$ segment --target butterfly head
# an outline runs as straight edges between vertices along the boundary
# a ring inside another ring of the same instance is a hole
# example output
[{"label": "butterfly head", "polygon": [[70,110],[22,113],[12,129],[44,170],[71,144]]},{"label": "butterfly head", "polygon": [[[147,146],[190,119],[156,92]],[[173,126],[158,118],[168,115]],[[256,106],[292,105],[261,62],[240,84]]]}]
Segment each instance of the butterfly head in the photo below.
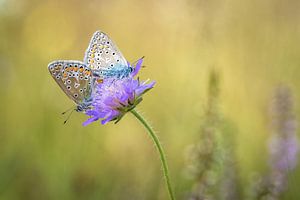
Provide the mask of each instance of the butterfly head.
[{"label": "butterfly head", "polygon": [[75,111],[80,112],[84,112],[89,109],[91,109],[92,105],[92,98],[91,96],[88,98],[84,99],[84,101],[79,104],[78,103],[75,109]]},{"label": "butterfly head", "polygon": [[134,68],[130,66],[129,67],[129,73],[131,74],[134,70]]}]

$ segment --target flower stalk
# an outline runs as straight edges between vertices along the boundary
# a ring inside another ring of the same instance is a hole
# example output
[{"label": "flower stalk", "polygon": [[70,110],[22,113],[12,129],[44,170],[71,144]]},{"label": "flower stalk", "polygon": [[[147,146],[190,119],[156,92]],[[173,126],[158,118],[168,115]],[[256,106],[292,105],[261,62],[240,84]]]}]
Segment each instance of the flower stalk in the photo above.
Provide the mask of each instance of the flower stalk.
[{"label": "flower stalk", "polygon": [[174,194],[172,189],[171,184],[167,162],[165,156],[165,154],[158,138],[153,129],[149,125],[146,121],[136,110],[132,109],[130,112],[136,117],[145,128],[146,129],[148,134],[151,138],[155,144],[155,146],[157,149],[159,153],[160,159],[162,163],[164,176],[166,183],[169,196],[171,200],[175,200]]}]

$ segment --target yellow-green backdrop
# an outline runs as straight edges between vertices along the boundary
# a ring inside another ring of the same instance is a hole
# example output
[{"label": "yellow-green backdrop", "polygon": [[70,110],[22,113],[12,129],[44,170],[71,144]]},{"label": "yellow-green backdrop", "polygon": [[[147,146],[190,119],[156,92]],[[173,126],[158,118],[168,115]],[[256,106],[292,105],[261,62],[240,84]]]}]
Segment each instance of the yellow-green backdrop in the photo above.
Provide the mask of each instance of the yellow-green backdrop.
[{"label": "yellow-green backdrop", "polygon": [[[210,70],[216,70],[220,76],[220,113],[234,123],[237,131],[235,147],[242,186],[246,189],[254,172],[263,173],[268,170],[267,157],[267,141],[270,135],[269,103],[274,90],[280,83],[290,87],[293,93],[295,104],[295,113],[299,115],[300,63],[300,2],[295,0],[248,0],[244,1],[234,0],[174,0],[151,1],[103,0],[82,1],[78,0],[0,0],[0,129],[0,199],[164,199],[168,198],[157,153],[152,143],[141,126],[133,116],[128,114],[116,125],[112,123],[103,126],[97,122],[85,127],[80,124],[88,118],[83,114],[75,113],[66,125],[63,125],[64,118],[60,113],[73,105],[50,76],[47,67],[49,62],[56,59],[82,60],[90,38],[96,30],[103,30],[114,40],[128,61],[133,61],[145,55],[145,65],[140,74],[141,79],[149,79],[157,81],[155,88],[147,94],[138,108],[146,117],[157,131],[165,149],[175,192],[178,199],[184,199],[194,183],[185,177],[185,149],[197,140],[203,113],[207,98],[207,86]],[[297,188],[300,182],[300,171],[296,168],[286,199],[300,198]]]}]

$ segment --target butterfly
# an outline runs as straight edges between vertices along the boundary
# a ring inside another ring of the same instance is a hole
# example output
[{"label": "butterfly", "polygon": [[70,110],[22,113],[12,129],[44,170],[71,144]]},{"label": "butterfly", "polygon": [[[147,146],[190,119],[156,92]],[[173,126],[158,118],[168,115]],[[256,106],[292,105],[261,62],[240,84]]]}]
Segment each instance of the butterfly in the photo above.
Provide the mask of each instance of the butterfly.
[{"label": "butterfly", "polygon": [[83,112],[90,108],[92,103],[92,94],[96,83],[101,83],[102,79],[111,78],[121,79],[128,77],[130,73],[134,70],[126,60],[120,51],[110,38],[104,32],[96,31],[92,37],[84,57],[83,61],[67,60],[59,60],[49,63],[48,68],[49,72],[56,82],[69,98],[74,101],[77,106],[75,110],[78,112]]}]

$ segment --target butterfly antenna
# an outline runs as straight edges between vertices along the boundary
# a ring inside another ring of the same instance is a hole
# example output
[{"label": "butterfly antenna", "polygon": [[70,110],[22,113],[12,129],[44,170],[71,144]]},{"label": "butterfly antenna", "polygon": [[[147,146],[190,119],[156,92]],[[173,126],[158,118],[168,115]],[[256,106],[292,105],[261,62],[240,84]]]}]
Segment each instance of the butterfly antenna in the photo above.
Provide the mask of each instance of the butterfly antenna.
[{"label": "butterfly antenna", "polygon": [[75,106],[73,106],[60,114],[64,115],[65,114],[75,108],[73,107]]},{"label": "butterfly antenna", "polygon": [[66,124],[72,114],[75,110],[74,108],[70,113],[67,118],[64,122],[64,124]]},{"label": "butterfly antenna", "polygon": [[142,57],[133,62],[132,65],[136,64],[140,59],[144,59],[145,57],[146,56],[142,56]]}]

